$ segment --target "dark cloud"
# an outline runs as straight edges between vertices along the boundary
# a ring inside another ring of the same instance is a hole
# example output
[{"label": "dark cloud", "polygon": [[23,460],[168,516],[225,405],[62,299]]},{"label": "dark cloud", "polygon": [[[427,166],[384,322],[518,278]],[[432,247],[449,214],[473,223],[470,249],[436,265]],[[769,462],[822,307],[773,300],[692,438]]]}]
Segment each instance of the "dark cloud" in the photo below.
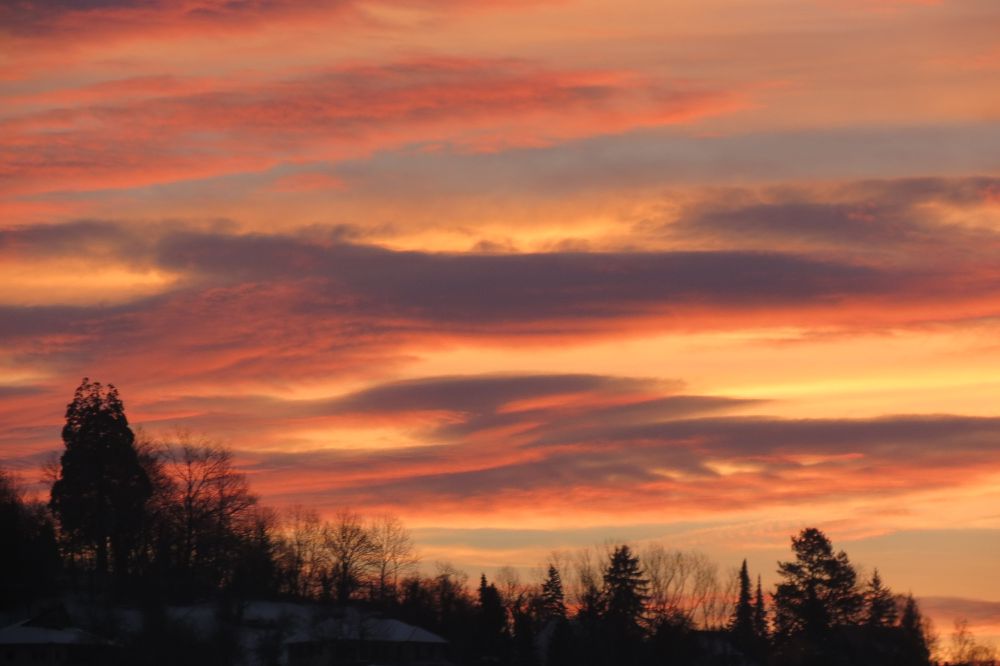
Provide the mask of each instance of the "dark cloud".
[{"label": "dark cloud", "polygon": [[[437,444],[368,451],[326,450],[293,453],[249,452],[254,473],[266,476],[287,469],[310,470],[310,495],[332,504],[385,505],[488,503],[497,498],[547,497],[571,503],[573,497],[590,497],[604,507],[630,502],[729,502],[735,497],[750,504],[835,496],[846,487],[864,486],[866,493],[882,495],[954,483],[955,473],[969,479],[1000,462],[1000,418],[949,416],[893,416],[869,419],[789,419],[761,416],[703,416],[705,412],[734,412],[753,403],[735,398],[656,394],[656,386],[646,381],[584,375],[441,378],[385,385],[311,407],[342,415],[353,408],[358,416],[413,410],[449,413],[434,425],[425,427],[420,440]],[[571,395],[533,405],[529,398],[558,395],[577,390],[589,391],[589,399],[575,403]],[[749,476],[731,475],[726,470],[749,469]]]},{"label": "dark cloud", "polygon": [[604,253],[560,252],[533,254],[441,254],[391,251],[369,246],[345,245],[318,246],[287,237],[186,234],[165,239],[158,256],[163,267],[234,280],[317,277],[328,282],[318,296],[348,294],[377,311],[452,321],[496,321],[541,320],[582,317],[609,318],[639,314],[650,307],[661,306],[669,313],[671,306],[697,303],[743,307],[787,304],[882,292],[895,277],[871,267],[775,252],[660,252]]},{"label": "dark cloud", "polygon": [[[953,416],[889,416],[881,418],[852,420],[834,419],[777,420],[764,417],[739,417],[692,419],[658,423],[643,423],[588,430],[592,438],[618,442],[691,442],[708,455],[749,457],[801,453],[835,454],[858,453],[891,456],[923,455],[947,458],[953,454],[974,455],[978,450],[988,454],[1000,450],[1000,418]],[[568,432],[541,436],[532,446],[555,447],[580,441],[580,433]]]},{"label": "dark cloud", "polygon": [[0,385],[0,398],[24,397],[37,395],[45,392],[47,390],[44,387],[32,385]]},{"label": "dark cloud", "polygon": [[233,438],[252,433],[260,437],[272,430],[278,438],[289,420],[311,419],[331,423],[341,422],[362,423],[373,418],[406,423],[409,414],[425,413],[434,419],[420,427],[425,438],[440,445],[461,443],[467,438],[510,426],[518,430],[521,424],[538,419],[544,421],[546,433],[600,424],[608,428],[616,425],[681,418],[734,410],[760,401],[693,395],[661,395],[665,391],[681,388],[681,383],[595,375],[533,375],[527,374],[436,377],[385,384],[336,398],[313,400],[286,400],[269,396],[184,396],[143,405],[143,423],[160,426],[169,425],[198,429],[222,429]]},{"label": "dark cloud", "polygon": [[448,528],[432,527],[417,528],[412,531],[421,544],[482,548],[514,548],[537,547],[539,543],[555,536],[562,546],[589,547],[596,543],[606,542],[609,538],[632,542],[660,538],[689,530],[716,526],[716,523],[687,523],[678,521],[669,523],[610,525],[545,529]]},{"label": "dark cloud", "polygon": [[7,32],[24,35],[43,34],[52,30],[50,22],[68,14],[85,15],[96,10],[117,10],[134,8],[143,4],[150,7],[159,6],[159,2],[138,3],[134,0],[12,0],[0,4],[0,32]]},{"label": "dark cloud", "polygon": [[805,202],[758,204],[735,209],[709,210],[693,215],[667,227],[666,231],[683,236],[704,235],[732,240],[779,239],[785,241],[818,240],[848,241],[852,243],[891,242],[906,242],[918,229],[914,225],[898,218],[897,212],[879,204],[829,204]]},{"label": "dark cloud", "polygon": [[446,423],[435,430],[435,435],[451,440],[493,430],[515,427],[524,422],[531,423],[537,421],[544,424],[530,428],[526,437],[533,441],[547,433],[564,432],[567,438],[566,442],[593,442],[593,434],[602,437],[604,430],[627,424],[657,422],[709,413],[730,411],[762,401],[710,396],[677,395],[650,399],[634,398],[626,403],[593,405],[586,404],[582,406],[570,404],[560,407],[544,406],[512,412],[481,413],[459,422]]},{"label": "dark cloud", "polygon": [[[117,338],[130,333],[153,337],[170,329],[223,331],[245,325],[283,330],[291,320],[310,318],[318,324],[335,321],[378,336],[404,332],[555,335],[592,330],[616,319],[673,317],[682,326],[686,307],[715,308],[722,312],[839,302],[850,297],[883,294],[905,284],[908,275],[847,262],[837,262],[778,252],[667,252],[611,253],[559,252],[532,254],[443,254],[398,251],[317,239],[314,231],[308,236],[231,235],[220,232],[147,232],[145,236],[106,223],[83,222],[59,227],[0,231],[0,247],[16,252],[23,259],[88,254],[94,245],[109,257],[182,277],[173,291],[115,306],[4,306],[0,335],[6,338],[49,334],[110,335]],[[234,343],[228,335],[221,341],[203,340],[204,349]]]},{"label": "dark cloud", "polygon": [[[643,129],[609,136],[595,136],[550,146],[481,153],[454,150],[430,151],[412,148],[383,151],[370,157],[338,163],[335,172],[352,187],[373,196],[418,198],[472,195],[482,192],[484,184],[530,197],[562,198],[588,192],[698,184],[742,183],[879,178],[887,174],[915,177],[905,179],[915,191],[929,186],[928,193],[941,188],[942,181],[959,180],[974,173],[995,173],[1000,164],[1000,131],[994,122],[932,126],[863,128],[854,127],[796,132],[709,135],[694,137],[670,128]],[[956,178],[922,178],[927,172]],[[870,180],[881,188],[886,181]]]},{"label": "dark cloud", "polygon": [[0,305],[0,339],[9,339],[74,332],[79,333],[84,330],[85,322],[101,314],[102,309],[71,306],[24,306]]},{"label": "dark cloud", "polygon": [[[337,230],[326,236],[316,228],[288,234],[237,234],[221,226],[175,230],[166,223],[137,231],[123,225],[93,220],[47,228],[0,230],[0,251],[21,261],[89,258],[95,266],[127,264],[132,271],[154,271],[175,279],[156,295],[107,304],[97,294],[94,305],[0,306],[0,341],[19,362],[58,367],[70,377],[112,371],[117,381],[145,385],[155,376],[161,396],[168,386],[183,395],[190,382],[237,382],[250,392],[269,393],[265,386],[332,376],[358,376],[404,363],[412,346],[430,341],[469,340],[525,344],[557,339],[568,345],[601,336],[775,325],[832,327],[849,331],[913,325],[943,317],[961,320],[993,313],[996,274],[923,265],[904,269],[796,253],[767,251],[554,252],[521,254],[443,253],[400,251],[342,241]],[[476,414],[476,420],[454,422],[434,434],[449,439],[480,428],[517,426],[513,417],[493,411],[490,402],[517,394],[540,396],[557,392],[610,390],[607,379],[577,375],[559,378],[434,381],[378,388],[339,404],[296,406],[304,419],[375,410],[421,410],[436,402],[452,402],[456,409]],[[622,424],[644,410],[653,415],[696,407],[703,413],[732,406],[729,401],[672,396],[660,402],[622,406],[620,414],[605,413],[606,426]],[[216,415],[240,430],[236,412],[223,411]],[[212,418],[189,416],[191,426],[211,425]],[[644,390],[625,383],[620,390]]]},{"label": "dark cloud", "polygon": [[[118,304],[28,306],[0,305],[0,341],[40,362],[62,361],[76,375],[107,364],[125,368],[154,367],[166,383],[197,375],[202,381],[264,381],[359,372],[373,364],[399,362],[408,344],[433,337],[502,340],[557,338],[571,342],[591,336],[655,330],[693,330],[741,325],[783,315],[799,324],[803,308],[822,325],[895,326],[894,304],[908,304],[899,316],[903,325],[925,320],[911,305],[943,299],[975,299],[972,314],[979,317],[998,287],[992,273],[949,272],[941,267],[898,268],[774,251],[551,252],[522,254],[440,253],[401,251],[344,242],[312,228],[295,235],[234,234],[220,228],[173,230],[166,223],[139,232],[109,222],[85,221],[51,228],[0,230],[0,250],[24,260],[90,257],[99,265],[125,262],[135,270],[154,270],[177,278],[163,293]],[[381,388],[375,399],[420,405],[434,396],[414,397],[412,387]],[[496,379],[488,386],[434,385],[433,390],[462,394],[504,390],[503,380]],[[880,321],[852,320],[849,309],[857,302],[879,303]],[[970,317],[968,309],[927,307],[928,316]],[[604,381],[579,377],[574,382]]]},{"label": "dark cloud", "polygon": [[[422,504],[429,506],[500,501],[514,497],[545,497],[545,501],[572,502],[573,497],[591,497],[604,508],[627,504],[729,502],[760,506],[779,501],[834,498],[849,486],[871,495],[897,494],[955,483],[951,469],[970,478],[983,473],[983,464],[1000,461],[1000,419],[928,418],[918,420],[904,418],[873,421],[830,420],[812,424],[808,430],[792,421],[767,418],[744,430],[745,420],[717,423],[710,420],[682,423],[672,436],[640,442],[615,440],[607,432],[592,432],[588,445],[546,450],[541,454],[494,463],[480,458],[463,470],[439,471],[441,465],[453,464],[461,452],[456,446],[369,455],[365,480],[322,483],[313,493],[331,504],[398,505]],[[327,452],[279,455],[278,466],[265,455],[255,467],[258,472],[282,468],[310,469],[317,474],[366,470],[365,457],[354,455],[345,468],[344,460]],[[717,465],[752,465],[752,480],[723,476]],[[759,439],[763,433],[787,432],[778,442]],[[712,443],[721,428],[729,437],[723,444]],[[821,453],[830,459],[801,460]]]},{"label": "dark cloud", "polygon": [[808,190],[783,189],[773,193],[733,190],[728,202],[719,197],[690,206],[677,221],[664,225],[661,230],[674,238],[710,240],[740,247],[751,245],[794,247],[813,245],[851,246],[869,252],[908,252],[912,261],[924,251],[935,254],[950,246],[966,252],[979,249],[984,243],[995,248],[1000,242],[1000,237],[991,229],[942,224],[935,207],[942,204],[963,207],[981,205],[989,193],[1000,187],[1000,180],[986,177],[964,178],[922,178],[855,182],[822,195]]},{"label": "dark cloud", "polygon": [[[944,617],[951,621],[966,619],[972,626],[979,625],[985,625],[991,628],[1000,626],[1000,602],[977,599],[954,597],[930,596],[932,597],[921,597],[920,602],[925,613],[937,617]],[[996,533],[978,536],[982,537],[972,545],[980,548],[983,536],[996,537]],[[943,534],[942,537],[951,536]]]},{"label": "dark cloud", "polygon": [[670,474],[699,478],[703,482],[709,482],[717,475],[703,465],[693,452],[683,449],[675,449],[651,455],[643,450],[590,452],[585,457],[575,453],[554,454],[543,459],[448,473],[433,473],[372,482],[347,490],[357,503],[370,504],[386,501],[401,504],[420,498],[436,502],[453,503],[465,500],[504,496],[509,493],[562,493],[579,490],[613,489],[616,495],[642,491],[644,485],[662,480]]},{"label": "dark cloud", "polygon": [[[462,427],[467,432],[486,427],[488,418],[500,420],[505,416],[496,413],[508,403],[540,397],[589,392],[608,397],[620,392],[650,389],[661,384],[643,380],[580,374],[576,375],[491,375],[435,377],[384,384],[336,398],[312,400],[288,400],[262,395],[216,396],[182,396],[145,405],[143,409],[147,423],[167,423],[188,428],[223,427],[229,434],[256,432],[269,428],[283,429],[288,419],[343,419],[390,418],[411,412],[452,412],[466,415],[460,424],[444,425],[433,429],[432,435],[436,440],[453,441]],[[512,419],[523,418],[523,412],[518,412]],[[186,414],[182,419],[173,415],[179,412]],[[697,413],[692,404],[687,413]],[[686,400],[679,397],[667,400]]]},{"label": "dark cloud", "polygon": [[[290,0],[203,0],[195,4],[173,0],[8,0],[0,8],[1,27],[15,33],[32,34],[45,34],[55,30],[54,21],[69,16],[81,22],[77,27],[102,27],[99,23],[107,18],[102,12],[115,11],[117,21],[122,22],[128,20],[138,25],[143,17],[148,17],[150,11],[158,14],[163,22],[183,20],[215,21],[245,17],[264,16],[293,11],[297,3]],[[297,4],[307,7],[337,7],[350,3],[344,0],[306,0]]]},{"label": "dark cloud", "polygon": [[466,376],[427,378],[377,386],[330,402],[327,407],[334,413],[395,412],[417,410],[443,410],[481,413],[495,409],[512,401],[544,396],[589,391],[607,394],[619,391],[649,389],[652,382],[640,380],[593,375],[578,374],[574,375],[554,375]]},{"label": "dark cloud", "polygon": [[157,234],[156,230],[138,232],[126,226],[105,220],[78,220],[73,222],[5,228],[0,227],[0,256],[5,255],[16,258],[84,258],[90,261],[111,260],[117,263],[148,263],[149,239]]}]

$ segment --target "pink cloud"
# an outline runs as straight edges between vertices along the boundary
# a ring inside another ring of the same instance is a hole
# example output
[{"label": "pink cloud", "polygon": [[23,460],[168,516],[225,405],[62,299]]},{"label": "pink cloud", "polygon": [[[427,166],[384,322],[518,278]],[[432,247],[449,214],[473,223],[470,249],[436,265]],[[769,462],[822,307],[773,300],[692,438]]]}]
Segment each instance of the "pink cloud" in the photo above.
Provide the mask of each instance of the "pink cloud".
[{"label": "pink cloud", "polygon": [[122,98],[120,86],[87,88],[84,97],[107,94],[108,99],[29,113],[0,122],[5,139],[0,145],[0,170],[7,192],[24,195],[32,192],[127,187],[261,170],[291,161],[347,158],[414,143],[442,142],[468,150],[487,150],[549,143],[577,137],[680,122],[735,110],[745,104],[737,94],[680,84],[661,83],[622,73],[579,70],[551,71],[518,61],[434,58],[385,65],[348,67],[313,73],[304,78],[249,85],[239,89],[189,92],[205,86],[200,81],[187,85],[167,78],[161,91],[155,81],[141,80],[123,88],[145,97]]}]

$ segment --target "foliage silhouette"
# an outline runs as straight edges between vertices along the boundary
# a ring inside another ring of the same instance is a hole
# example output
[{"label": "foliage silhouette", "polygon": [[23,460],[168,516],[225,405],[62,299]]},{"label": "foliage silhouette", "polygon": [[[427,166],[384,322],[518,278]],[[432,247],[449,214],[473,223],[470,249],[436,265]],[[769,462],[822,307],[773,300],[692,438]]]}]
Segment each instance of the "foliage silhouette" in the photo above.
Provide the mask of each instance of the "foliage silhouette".
[{"label": "foliage silhouette", "polygon": [[898,618],[898,610],[892,594],[883,584],[877,568],[876,568],[867,586],[865,593],[865,602],[866,606],[865,617],[865,623],[870,627],[882,627],[893,626]]},{"label": "foliage silhouette", "polygon": [[136,536],[143,526],[146,502],[153,492],[150,480],[140,463],[134,443],[134,435],[128,424],[117,389],[112,385],[105,387],[84,377],[66,411],[66,423],[62,431],[64,444],[59,477],[52,486],[50,506],[58,518],[64,545],[74,551],[94,554],[96,572],[102,576],[109,571],[109,550],[115,574],[120,580],[127,576],[136,544]]},{"label": "foliage silhouette", "polygon": [[755,610],[751,598],[751,584],[746,560],[744,558],[738,575],[739,587],[738,597],[729,628],[737,645],[741,646],[746,650],[752,649],[755,642],[754,615]]},{"label": "foliage silhouette", "polygon": [[843,551],[834,553],[829,539],[817,528],[805,528],[798,536],[792,537],[792,548],[796,560],[779,563],[778,573],[782,580],[778,585],[774,597],[776,632],[783,637],[804,635],[813,640],[826,640],[832,628],[856,624],[862,605],[862,596],[857,589],[857,574]]},{"label": "foliage silhouette", "polygon": [[560,572],[554,565],[550,564],[547,572],[546,579],[542,582],[540,597],[540,611],[543,619],[565,619],[566,613],[565,597]]},{"label": "foliage silhouette", "polygon": [[25,503],[14,478],[0,469],[0,533],[3,537],[4,546],[0,548],[0,609],[27,607],[33,600],[50,592],[59,570],[59,562],[54,525],[42,505]]}]

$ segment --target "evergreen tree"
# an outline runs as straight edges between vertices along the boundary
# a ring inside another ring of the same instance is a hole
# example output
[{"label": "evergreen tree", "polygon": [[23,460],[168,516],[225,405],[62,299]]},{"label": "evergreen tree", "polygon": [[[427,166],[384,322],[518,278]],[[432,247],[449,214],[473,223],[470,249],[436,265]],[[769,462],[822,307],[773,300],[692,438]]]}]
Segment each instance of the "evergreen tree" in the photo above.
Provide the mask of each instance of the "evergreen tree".
[{"label": "evergreen tree", "polygon": [[560,573],[554,565],[550,565],[548,571],[546,579],[542,582],[540,601],[540,612],[543,619],[562,618],[566,617],[565,599],[563,589]]},{"label": "evergreen tree", "polygon": [[546,666],[576,666],[582,662],[577,655],[576,642],[572,627],[566,617],[556,619],[549,635],[548,648],[546,658]]},{"label": "evergreen tree", "polygon": [[606,661],[624,666],[637,662],[643,635],[642,627],[648,583],[643,574],[639,560],[627,545],[622,545],[614,549],[603,577],[604,614],[602,618],[602,625],[605,639],[603,647],[607,656]]},{"label": "evergreen tree", "polygon": [[513,632],[513,657],[511,663],[515,666],[535,666],[538,662],[538,656],[536,646],[537,634],[536,630],[537,626],[536,617],[534,611],[538,606],[537,600],[522,594],[511,602],[510,609],[511,621]]},{"label": "evergreen tree", "polygon": [[916,601],[912,595],[908,595],[903,605],[903,609],[899,623],[899,628],[901,636],[901,648],[898,662],[899,666],[925,666],[930,663],[930,648],[923,618]]},{"label": "evergreen tree", "polygon": [[594,666],[604,664],[607,650],[604,621],[606,602],[605,596],[595,577],[589,574],[581,577],[581,589],[579,597],[579,605],[574,619],[579,630],[574,637],[575,643],[571,652],[563,650],[561,656],[567,658],[579,658],[578,664],[582,666]]},{"label": "evergreen tree", "polygon": [[605,618],[624,627],[639,628],[644,612],[648,584],[642,573],[638,556],[634,556],[628,545],[621,545],[613,551],[604,578]]},{"label": "evergreen tree", "polygon": [[746,560],[744,559],[738,575],[739,591],[737,602],[730,621],[729,628],[737,644],[745,648],[750,647],[754,642],[754,610],[751,600],[751,584]]},{"label": "evergreen tree", "polygon": [[883,586],[878,570],[875,569],[866,589],[865,596],[866,607],[865,624],[870,627],[882,627],[893,626],[897,621],[898,613],[895,600],[890,590]]},{"label": "evergreen tree", "polygon": [[93,549],[97,573],[106,574],[109,568],[109,550],[115,574],[121,576],[127,573],[132,549],[143,522],[145,505],[152,492],[150,480],[140,463],[134,443],[134,435],[128,424],[117,389],[112,385],[104,386],[84,378],[66,412],[66,423],[61,434],[66,448],[62,456],[59,477],[52,486],[50,506],[59,521],[62,534],[71,547]]},{"label": "evergreen tree", "polygon": [[863,600],[862,595],[858,592],[856,572],[843,551],[834,553],[829,539],[818,529],[806,528],[796,537],[792,537],[792,547],[796,560],[788,562],[779,562],[778,574],[784,579],[778,586],[774,596],[775,622],[778,633],[785,637],[798,634],[805,634],[815,639],[827,636],[831,628],[853,624],[858,620]]},{"label": "evergreen tree", "polygon": [[478,595],[478,625],[482,650],[485,656],[499,658],[502,654],[507,632],[507,617],[500,593],[494,584],[488,583],[484,573],[481,577]]},{"label": "evergreen tree", "polygon": [[580,595],[580,603],[576,613],[575,618],[586,625],[595,625],[604,615],[606,605],[606,601],[601,589],[596,584],[594,581],[586,581],[583,586],[583,589]]},{"label": "evergreen tree", "polygon": [[769,638],[769,634],[767,616],[767,611],[763,594],[760,576],[758,576],[753,613],[753,623],[754,633],[757,639],[762,642],[766,642]]},{"label": "evergreen tree", "polygon": [[50,592],[59,566],[58,551],[53,524],[43,506],[25,503],[17,486],[16,480],[0,469],[0,533],[4,543],[0,550],[0,609],[6,610],[18,604],[26,609],[32,599]]}]

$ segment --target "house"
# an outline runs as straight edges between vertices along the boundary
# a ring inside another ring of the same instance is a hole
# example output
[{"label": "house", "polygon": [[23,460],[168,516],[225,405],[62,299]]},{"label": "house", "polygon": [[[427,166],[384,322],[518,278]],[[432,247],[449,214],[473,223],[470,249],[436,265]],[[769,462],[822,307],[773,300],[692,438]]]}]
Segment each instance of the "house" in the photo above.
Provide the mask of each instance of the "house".
[{"label": "house", "polygon": [[352,611],[319,623],[307,631],[300,632],[285,641],[287,666],[365,666],[377,664],[381,666],[430,666],[447,664],[448,644],[446,640],[424,629],[393,619],[369,616]]},{"label": "house", "polygon": [[64,608],[60,607],[37,616],[0,629],[0,664],[7,666],[60,666],[64,665],[97,666],[113,662],[118,648],[111,642],[81,629],[70,626],[70,620]]}]

